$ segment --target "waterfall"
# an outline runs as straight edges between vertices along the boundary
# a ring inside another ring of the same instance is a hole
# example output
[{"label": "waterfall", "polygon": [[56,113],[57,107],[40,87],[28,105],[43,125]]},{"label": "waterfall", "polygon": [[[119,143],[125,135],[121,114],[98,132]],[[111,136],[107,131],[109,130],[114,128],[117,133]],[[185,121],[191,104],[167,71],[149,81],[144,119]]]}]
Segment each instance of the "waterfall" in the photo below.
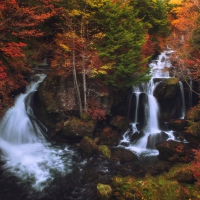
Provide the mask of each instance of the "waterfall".
[{"label": "waterfall", "polygon": [[180,90],[181,92],[181,96],[182,108],[181,117],[179,118],[184,119],[186,111],[185,102],[185,97],[183,85],[181,81],[179,81]]},{"label": "waterfall", "polygon": [[[151,67],[151,71],[152,79],[147,83],[142,83],[133,87],[132,92],[134,96],[135,100],[135,106],[132,106],[134,110],[127,112],[131,114],[134,111],[134,122],[130,126],[130,127],[124,134],[122,139],[119,144],[119,146],[125,146],[125,148],[129,149],[137,153],[147,152],[151,154],[155,154],[159,153],[155,149],[155,143],[169,139],[174,139],[173,133],[171,130],[163,132],[164,131],[160,128],[159,121],[159,106],[157,101],[154,95],[154,91],[161,81],[170,78],[169,70],[168,69],[172,66],[168,56],[174,52],[171,50],[166,50],[159,55],[157,60],[152,61],[149,66]],[[142,111],[139,112],[139,107],[143,107]],[[186,108],[183,100],[183,104],[183,108]],[[183,95],[184,96],[183,90],[181,90]]]},{"label": "waterfall", "polygon": [[189,96],[189,108],[193,107],[192,106],[192,90],[193,86],[193,82],[190,78],[190,83]]},{"label": "waterfall", "polygon": [[[4,117],[0,122],[0,151],[1,159],[4,163],[3,168],[23,180],[29,180],[33,188],[40,191],[53,179],[53,170],[63,173],[67,173],[71,171],[71,157],[72,153],[69,154],[68,148],[58,149],[56,147],[52,147],[51,143],[48,143],[43,135],[42,126],[38,124],[39,120],[35,117],[31,108],[29,104],[30,104],[32,94],[36,91],[40,83],[45,79],[45,75],[41,74],[35,76],[33,81],[28,85],[24,94],[21,94],[17,97],[16,97],[14,106],[7,111]],[[64,161],[68,162],[67,167],[64,165]]]}]

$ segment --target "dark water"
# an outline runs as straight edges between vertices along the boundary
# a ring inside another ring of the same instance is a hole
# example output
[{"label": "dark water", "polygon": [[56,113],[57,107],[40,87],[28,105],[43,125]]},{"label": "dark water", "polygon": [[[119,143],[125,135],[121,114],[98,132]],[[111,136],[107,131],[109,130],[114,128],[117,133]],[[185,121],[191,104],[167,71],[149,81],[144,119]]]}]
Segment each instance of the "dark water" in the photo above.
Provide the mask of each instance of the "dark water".
[{"label": "dark water", "polygon": [[[4,162],[5,161],[1,160],[0,165],[0,200],[64,200],[94,200],[98,199],[96,188],[98,183],[111,184],[111,177],[116,175],[120,175],[125,176],[131,175],[137,178],[144,178],[147,173],[155,176],[169,170],[172,164],[164,161],[159,160],[156,156],[152,157],[141,158],[138,161],[122,164],[118,162],[108,160],[98,155],[89,156],[82,153],[80,149],[75,149],[77,148],[72,146],[68,148],[73,152],[71,163],[71,172],[67,174],[64,174],[58,171],[54,170],[51,171],[52,179],[46,182],[43,190],[41,191],[36,190],[32,185],[34,181],[30,178],[23,180],[23,177],[19,177],[12,173],[7,169],[3,169]],[[63,148],[63,145],[60,145],[60,148]],[[65,164],[67,165],[67,161]]]}]

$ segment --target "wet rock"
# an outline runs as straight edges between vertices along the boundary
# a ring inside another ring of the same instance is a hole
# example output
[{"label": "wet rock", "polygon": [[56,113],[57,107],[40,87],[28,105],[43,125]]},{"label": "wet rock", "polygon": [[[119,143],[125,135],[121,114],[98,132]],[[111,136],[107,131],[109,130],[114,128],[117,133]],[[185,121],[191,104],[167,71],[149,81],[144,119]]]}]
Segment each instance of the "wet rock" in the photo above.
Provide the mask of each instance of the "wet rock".
[{"label": "wet rock", "polygon": [[73,138],[83,138],[85,136],[92,137],[92,135],[96,125],[96,122],[94,120],[90,120],[88,121],[82,120],[78,118],[72,117],[74,118],[71,118],[64,123],[63,134],[68,137]]},{"label": "wet rock", "polygon": [[111,155],[111,151],[109,147],[106,145],[98,145],[97,149],[100,153],[102,155],[105,157],[110,159]]},{"label": "wet rock", "polygon": [[182,183],[192,184],[195,183],[196,180],[195,179],[192,172],[190,170],[186,169],[188,170],[184,170],[184,169],[176,173],[174,178],[179,182]]},{"label": "wet rock", "polygon": [[115,146],[119,144],[120,138],[117,132],[112,129],[112,128],[108,126],[106,127],[101,131],[99,135],[100,139],[99,144],[108,145]]},{"label": "wet rock", "polygon": [[93,140],[86,136],[86,137],[83,138],[80,143],[80,147],[84,150],[85,153],[89,154],[93,153],[93,151],[97,149],[97,145],[96,144]]},{"label": "wet rock", "polygon": [[111,149],[112,154],[111,157],[113,160],[117,160],[121,162],[122,163],[134,161],[138,160],[138,157],[132,152],[126,149],[122,148],[115,148]]},{"label": "wet rock", "polygon": [[118,116],[120,115],[116,116],[115,116],[111,119],[110,124],[112,126],[115,128],[120,131],[124,131],[127,130],[128,126],[129,126],[130,120],[129,120],[126,118],[122,116]]},{"label": "wet rock", "polygon": [[156,143],[160,142],[165,141],[167,140],[169,136],[164,132],[160,132],[162,133],[152,134],[151,133],[148,137],[147,146],[148,149],[156,149]]},{"label": "wet rock", "polygon": [[192,154],[190,149],[189,149],[187,144],[170,140],[169,141],[161,142],[156,144],[156,148],[158,149],[159,153],[159,158],[165,160],[176,162],[190,162],[192,159]]},{"label": "wet rock", "polygon": [[97,186],[97,193],[101,200],[110,200],[112,196],[112,187],[111,189],[110,185],[100,184],[100,182]]},{"label": "wet rock", "polygon": [[192,145],[193,145],[194,148],[197,148],[199,146],[200,142],[200,122],[190,122],[190,124],[188,128],[187,128],[185,132],[184,130],[184,136],[187,141]]},{"label": "wet rock", "polygon": [[183,134],[179,132],[175,131],[174,130],[173,134],[176,140],[183,141],[185,140],[185,138]]},{"label": "wet rock", "polygon": [[140,136],[139,132],[136,132],[132,134],[130,141],[133,142],[137,141],[140,137]]},{"label": "wet rock", "polygon": [[174,119],[170,120],[167,124],[168,128],[172,130],[179,131],[184,130],[187,124],[186,120],[178,119]]},{"label": "wet rock", "polygon": [[168,78],[170,79],[165,79],[161,81],[155,89],[154,94],[159,104],[160,110],[160,114],[162,119],[166,121],[167,120],[171,118],[175,118],[180,117],[181,105],[180,101],[181,101],[180,97],[179,80],[176,78]]}]

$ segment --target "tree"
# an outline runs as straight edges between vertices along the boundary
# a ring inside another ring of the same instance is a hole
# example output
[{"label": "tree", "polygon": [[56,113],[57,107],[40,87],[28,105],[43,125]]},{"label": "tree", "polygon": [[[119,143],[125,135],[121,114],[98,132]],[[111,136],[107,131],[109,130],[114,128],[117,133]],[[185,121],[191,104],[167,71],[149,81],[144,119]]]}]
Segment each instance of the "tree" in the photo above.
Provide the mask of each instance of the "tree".
[{"label": "tree", "polygon": [[[177,70],[176,75],[185,81],[190,86],[189,82],[191,79],[195,81],[200,83],[200,62],[199,58],[200,54],[198,43],[199,31],[199,9],[197,1],[189,1],[187,0],[180,4],[172,11],[173,19],[171,22],[173,31],[169,40],[170,47],[175,50],[172,58],[173,64],[177,66]],[[199,91],[195,90],[195,92],[199,94]]]},{"label": "tree", "polygon": [[148,69],[144,66],[144,62],[141,57],[141,48],[145,40],[145,36],[146,32],[144,28],[144,24],[141,20],[137,18],[137,11],[131,6],[127,3],[123,4],[119,3],[112,3],[108,0],[107,3],[103,4],[95,14],[93,19],[91,19],[91,24],[98,24],[95,26],[99,27],[97,34],[103,33],[103,37],[93,45],[99,52],[99,56],[103,61],[103,65],[107,67],[107,75],[100,75],[104,79],[106,83],[119,88],[129,87],[140,82],[148,79],[148,76],[146,76]]}]

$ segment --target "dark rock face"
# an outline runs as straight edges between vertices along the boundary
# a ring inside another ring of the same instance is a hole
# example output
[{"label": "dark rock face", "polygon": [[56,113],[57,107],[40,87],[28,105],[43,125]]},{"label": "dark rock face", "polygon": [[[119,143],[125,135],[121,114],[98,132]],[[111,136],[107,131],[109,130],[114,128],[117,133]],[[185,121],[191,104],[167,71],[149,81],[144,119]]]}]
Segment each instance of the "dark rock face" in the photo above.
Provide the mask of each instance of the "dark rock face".
[{"label": "dark rock face", "polygon": [[161,142],[156,144],[156,148],[158,149],[159,153],[159,158],[164,160],[176,162],[186,162],[186,163],[191,161],[192,159],[192,153],[190,149],[189,149],[187,144],[170,140],[169,141]]},{"label": "dark rock face", "polygon": [[171,118],[177,118],[181,115],[180,110],[181,112],[181,98],[179,86],[178,81],[178,79],[174,78],[169,78],[171,79],[162,80],[156,88],[154,92],[154,96],[155,96],[159,104],[160,108],[160,114],[162,119],[167,120]]},{"label": "dark rock face", "polygon": [[123,163],[128,162],[134,161],[138,160],[138,157],[132,152],[126,149],[122,148],[113,148],[111,151],[112,159],[117,160]]},{"label": "dark rock face", "polygon": [[[71,130],[70,131],[66,130],[67,121],[70,121],[71,116],[79,117],[79,108],[75,90],[74,89],[74,85],[72,77],[66,77],[62,75],[48,75],[44,82],[40,86],[34,100],[35,105],[35,114],[42,123],[48,128],[49,132],[48,134],[53,137],[58,133],[62,132],[64,129],[64,134],[71,137],[76,134]],[[111,92],[103,93],[101,95],[97,95],[97,91],[99,93],[100,89],[99,86],[92,83],[87,83],[89,84],[90,94],[88,97],[88,101],[91,98],[95,98],[95,100],[107,114],[110,114],[111,107],[113,102],[113,100]],[[74,131],[77,131],[79,135],[84,136],[85,132],[87,136],[89,130],[89,136],[92,132],[90,129],[94,130],[94,124],[88,122],[90,127],[81,127],[77,125],[74,129]],[[83,131],[82,135],[79,132]],[[83,95],[81,92],[81,96]],[[80,128],[80,130],[77,129]]]}]

